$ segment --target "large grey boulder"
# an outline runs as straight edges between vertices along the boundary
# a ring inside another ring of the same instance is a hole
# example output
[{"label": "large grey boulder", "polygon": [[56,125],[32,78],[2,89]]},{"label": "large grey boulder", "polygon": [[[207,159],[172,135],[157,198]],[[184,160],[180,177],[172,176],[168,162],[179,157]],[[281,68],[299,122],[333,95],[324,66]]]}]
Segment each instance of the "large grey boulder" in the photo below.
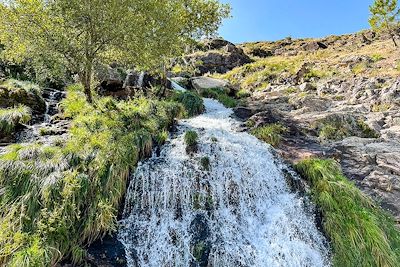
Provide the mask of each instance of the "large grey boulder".
[{"label": "large grey boulder", "polygon": [[209,77],[195,77],[191,79],[191,83],[194,89],[200,94],[205,90],[209,89],[213,89],[217,88],[222,89],[228,94],[230,94],[234,93],[235,89],[228,81]]}]

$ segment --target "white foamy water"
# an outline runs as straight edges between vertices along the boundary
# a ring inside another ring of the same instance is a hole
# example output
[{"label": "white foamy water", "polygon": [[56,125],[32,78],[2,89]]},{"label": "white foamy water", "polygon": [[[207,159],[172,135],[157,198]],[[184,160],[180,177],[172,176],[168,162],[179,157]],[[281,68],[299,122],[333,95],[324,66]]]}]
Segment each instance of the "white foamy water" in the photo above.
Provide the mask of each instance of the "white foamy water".
[{"label": "white foamy water", "polygon": [[[179,122],[178,133],[162,148],[161,153],[141,163],[133,176],[128,190],[123,219],[119,236],[126,249],[129,266],[173,267],[178,266],[220,266],[224,267],[277,266],[309,267],[329,266],[329,252],[323,235],[317,230],[312,213],[308,211],[305,200],[291,191],[286,183],[281,165],[273,155],[270,146],[245,133],[235,132],[237,122],[229,117],[233,112],[214,100],[205,99],[206,112],[200,116]],[[198,152],[191,155],[186,154],[183,136],[187,129],[196,131],[199,135]],[[208,157],[210,164],[209,170],[205,169],[200,162],[203,157]]]}]

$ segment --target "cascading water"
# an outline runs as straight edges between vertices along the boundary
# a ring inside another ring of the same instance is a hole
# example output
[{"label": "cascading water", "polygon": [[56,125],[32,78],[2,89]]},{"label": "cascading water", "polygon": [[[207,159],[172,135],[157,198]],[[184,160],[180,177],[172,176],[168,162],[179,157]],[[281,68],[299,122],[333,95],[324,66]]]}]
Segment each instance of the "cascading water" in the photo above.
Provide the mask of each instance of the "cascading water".
[{"label": "cascading water", "polygon": [[[295,193],[291,193],[283,174],[283,165],[278,164],[269,145],[263,143],[248,134],[234,131],[239,122],[231,118],[232,111],[224,107],[215,100],[205,99],[206,112],[198,117],[181,121],[176,134],[162,149],[160,153],[141,163],[134,174],[128,190],[119,238],[125,247],[129,266],[185,266],[219,266],[223,267],[250,266],[329,266],[329,252],[326,240],[316,227],[312,213],[307,207],[307,201]],[[195,130],[199,135],[198,151],[188,156],[184,142],[184,134],[188,129]]]}]

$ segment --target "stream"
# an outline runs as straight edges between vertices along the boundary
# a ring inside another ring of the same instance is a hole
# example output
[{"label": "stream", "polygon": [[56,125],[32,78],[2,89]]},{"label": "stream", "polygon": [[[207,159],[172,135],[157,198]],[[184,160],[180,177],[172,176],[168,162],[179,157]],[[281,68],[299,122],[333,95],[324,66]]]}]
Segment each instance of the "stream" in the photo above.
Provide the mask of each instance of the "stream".
[{"label": "stream", "polygon": [[[119,239],[124,245],[129,266],[169,267],[178,266],[214,266],[233,267],[268,266],[303,267],[330,266],[329,247],[323,235],[316,226],[313,206],[306,197],[292,191],[288,185],[283,172],[288,168],[274,154],[271,147],[246,133],[238,131],[240,123],[231,117],[233,111],[213,99],[205,99],[206,112],[197,117],[180,121],[175,132],[159,153],[155,153],[151,158],[141,162],[133,175],[127,193],[123,217],[120,223]],[[187,130],[195,130],[199,136],[197,152],[187,154],[183,136]]]}]

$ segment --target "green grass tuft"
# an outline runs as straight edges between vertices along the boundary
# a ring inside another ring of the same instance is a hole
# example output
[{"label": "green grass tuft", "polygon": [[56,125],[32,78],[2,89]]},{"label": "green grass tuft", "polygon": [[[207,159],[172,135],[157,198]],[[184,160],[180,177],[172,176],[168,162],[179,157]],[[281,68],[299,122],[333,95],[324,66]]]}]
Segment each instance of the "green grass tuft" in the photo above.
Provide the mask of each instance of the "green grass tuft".
[{"label": "green grass tuft", "polygon": [[176,92],[172,99],[182,104],[184,107],[188,116],[190,117],[201,114],[205,109],[204,105],[203,100],[201,97],[194,93],[192,92],[187,91],[183,92]]},{"label": "green grass tuft", "polygon": [[282,136],[287,130],[284,126],[278,123],[276,124],[271,124],[254,129],[250,133],[255,136],[259,139],[270,144],[275,147],[278,146],[282,138]]},{"label": "green grass tuft", "polygon": [[3,135],[7,136],[14,132],[16,126],[20,123],[28,123],[31,119],[31,109],[25,106],[21,105],[15,108],[0,109],[0,137]]},{"label": "green grass tuft", "polygon": [[204,170],[209,171],[210,169],[210,158],[208,157],[202,157],[200,161],[201,165]]},{"label": "green grass tuft", "polygon": [[333,266],[341,267],[366,266],[381,266],[394,267],[399,266],[400,258],[400,233],[395,224],[394,219],[385,212],[368,197],[363,194],[360,190],[343,175],[338,164],[333,160],[309,159],[296,164],[296,168],[309,183],[311,187],[311,194],[313,201],[317,204],[323,215],[323,228],[330,240],[333,251]]},{"label": "green grass tuft", "polygon": [[198,139],[198,134],[194,131],[190,131],[192,130],[185,132],[184,140],[186,145],[189,146],[193,146],[197,145]]}]

